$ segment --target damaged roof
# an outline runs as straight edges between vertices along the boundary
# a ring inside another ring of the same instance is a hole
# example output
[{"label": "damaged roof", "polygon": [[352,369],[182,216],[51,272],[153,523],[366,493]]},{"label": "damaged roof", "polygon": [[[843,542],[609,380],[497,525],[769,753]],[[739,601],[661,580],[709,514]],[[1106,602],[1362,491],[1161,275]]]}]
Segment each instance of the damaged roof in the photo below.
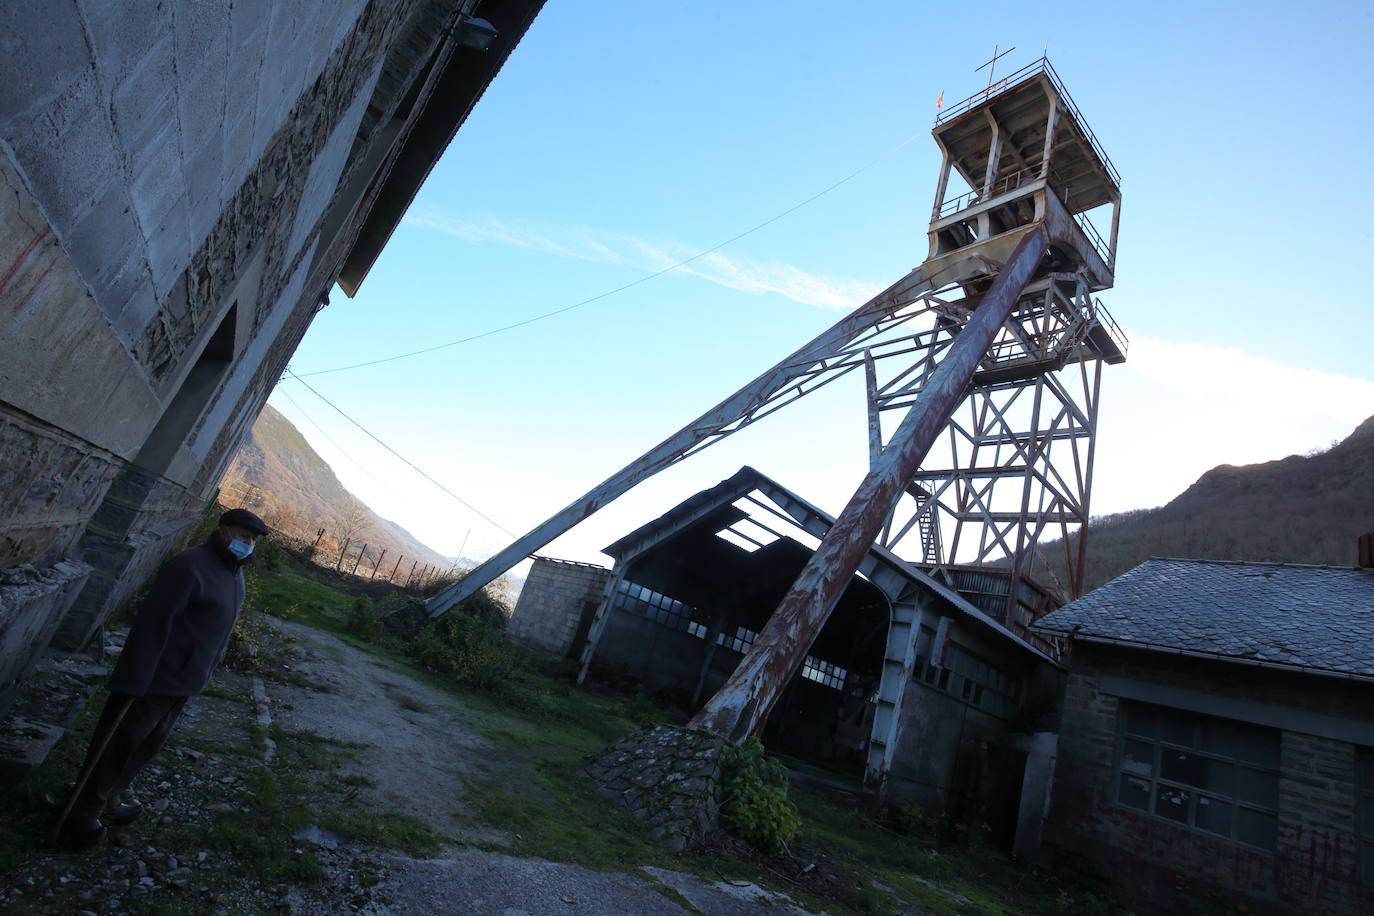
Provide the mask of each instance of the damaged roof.
[{"label": "damaged roof", "polygon": [[[689,536],[694,531],[713,532],[746,516],[733,502],[757,489],[775,503],[803,530],[820,539],[834,523],[834,518],[750,466],[745,466],[729,478],[693,496],[602,549],[620,564],[634,563],[639,557],[671,540]],[[875,544],[860,565],[860,581],[864,578],[890,597],[907,588],[923,589],[940,597],[952,611],[1006,639],[1045,662],[1062,668],[1055,659],[976,607],[957,591],[930,574]]]},{"label": "damaged roof", "polygon": [[1316,566],[1155,558],[1149,560],[1089,594],[1045,616],[1032,627],[1043,634],[1125,644],[1149,650],[1175,652],[1302,671],[1374,679],[1374,570]]}]

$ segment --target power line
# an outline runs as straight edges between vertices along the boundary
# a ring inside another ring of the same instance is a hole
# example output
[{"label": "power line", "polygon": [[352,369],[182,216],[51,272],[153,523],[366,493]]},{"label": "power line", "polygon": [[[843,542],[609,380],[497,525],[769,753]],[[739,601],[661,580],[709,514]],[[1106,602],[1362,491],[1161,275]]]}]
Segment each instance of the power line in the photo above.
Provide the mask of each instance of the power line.
[{"label": "power line", "polygon": [[303,385],[317,397],[390,453],[466,508],[513,539],[517,536],[463,499],[403,456],[381,439],[375,435],[291,370],[287,369],[286,374]]},{"label": "power line", "polygon": [[919,131],[897,144],[858,169],[811,196],[754,226],[694,255],[624,285],[569,305],[510,324],[452,341],[397,355],[334,368],[292,375],[297,379],[367,367],[414,357],[470,342],[535,323],[582,307],[625,291],[692,263],[758,231],[785,217],[845,184],[891,156],[920,136]]},{"label": "power line", "polygon": [[399,495],[384,482],[369,471],[361,462],[356,459],[346,450],[331,438],[325,430],[289,394],[285,389],[280,389],[282,394],[318,432],[346,458],[386,491],[394,496]]}]

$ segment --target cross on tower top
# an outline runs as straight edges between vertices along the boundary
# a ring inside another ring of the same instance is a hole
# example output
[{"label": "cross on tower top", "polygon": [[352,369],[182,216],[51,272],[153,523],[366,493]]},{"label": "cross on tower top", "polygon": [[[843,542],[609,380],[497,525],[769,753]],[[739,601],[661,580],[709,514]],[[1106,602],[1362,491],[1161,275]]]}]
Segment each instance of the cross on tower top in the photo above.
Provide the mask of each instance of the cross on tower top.
[{"label": "cross on tower top", "polygon": [[995,43],[993,56],[990,60],[979,67],[975,68],[975,73],[986,67],[989,68],[988,88],[991,88],[995,71],[995,63],[1001,57],[1006,55],[1015,50],[1014,46],[998,54],[998,45]]}]

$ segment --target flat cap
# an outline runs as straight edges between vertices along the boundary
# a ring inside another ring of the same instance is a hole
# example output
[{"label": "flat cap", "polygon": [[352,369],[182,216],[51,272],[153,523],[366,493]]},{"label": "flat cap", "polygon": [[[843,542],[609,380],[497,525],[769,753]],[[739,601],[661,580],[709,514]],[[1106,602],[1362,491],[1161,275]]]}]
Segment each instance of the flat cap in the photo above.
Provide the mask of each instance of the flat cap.
[{"label": "flat cap", "polygon": [[255,514],[245,509],[239,508],[233,508],[223,513],[219,519],[219,525],[233,525],[257,532],[260,535],[266,535],[270,533],[266,524]]}]

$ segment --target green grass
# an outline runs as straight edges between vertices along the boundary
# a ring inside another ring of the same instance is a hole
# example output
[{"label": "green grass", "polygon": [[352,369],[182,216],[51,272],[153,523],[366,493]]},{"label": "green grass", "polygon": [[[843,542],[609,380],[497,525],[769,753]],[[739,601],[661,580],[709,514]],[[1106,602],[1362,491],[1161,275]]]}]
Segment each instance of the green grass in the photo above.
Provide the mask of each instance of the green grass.
[{"label": "green grass", "polygon": [[[781,886],[766,864],[698,852],[673,853],[629,815],[597,792],[582,772],[587,757],[628,732],[666,717],[641,693],[616,702],[573,687],[566,678],[540,672],[534,664],[517,664],[501,684],[481,690],[468,689],[406,657],[388,636],[371,643],[346,632],[346,620],[353,597],[315,581],[288,567],[259,575],[259,607],[330,633],[375,657],[385,665],[460,698],[464,724],[492,743],[491,762],[476,778],[472,793],[479,822],[508,836],[508,844],[492,844],[506,852],[615,871],[636,871],[642,864],[668,867],[715,880],[727,875],[779,889],[800,902],[835,913],[896,913],[897,901],[874,882],[892,889],[905,901],[935,913],[995,916],[1017,913],[1115,913],[1110,903],[1016,862],[974,836],[955,844],[931,849],[923,836],[900,836],[820,792],[793,790],[803,824],[792,850],[800,858],[818,855],[859,889],[842,900],[819,900],[791,885]],[[367,816],[344,808],[317,823],[351,838],[428,854],[444,840],[418,818]],[[304,766],[328,770],[330,755],[348,751],[315,736],[276,734],[279,746],[289,744]],[[336,779],[340,792],[361,782]],[[416,701],[403,707],[422,713],[425,704]],[[950,894],[965,896],[972,904],[957,902]]]},{"label": "green grass", "polygon": [[253,570],[249,604],[252,608],[274,616],[295,621],[333,633],[341,633],[348,608],[353,599],[347,592],[316,581],[289,563],[277,570]]}]

